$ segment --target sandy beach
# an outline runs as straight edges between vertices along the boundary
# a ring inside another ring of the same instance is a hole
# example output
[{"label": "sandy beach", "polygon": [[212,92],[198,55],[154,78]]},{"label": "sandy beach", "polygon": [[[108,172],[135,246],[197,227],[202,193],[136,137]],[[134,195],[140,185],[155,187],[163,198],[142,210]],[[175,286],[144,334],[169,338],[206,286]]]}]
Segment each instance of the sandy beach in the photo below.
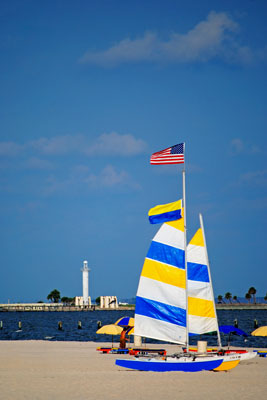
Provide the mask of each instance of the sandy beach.
[{"label": "sandy beach", "polygon": [[[266,398],[267,386],[267,358],[257,357],[250,361],[241,363],[238,367],[228,372],[210,372],[188,373],[175,372],[159,373],[132,371],[120,368],[115,365],[115,358],[128,357],[128,355],[101,354],[96,349],[102,343],[86,342],[15,341],[0,341],[0,400],[19,400],[23,399],[40,400],[55,399],[59,400],[112,399],[120,400],[125,399],[131,400],[140,399],[207,399],[211,398],[222,399],[248,399],[255,398],[259,400]],[[167,352],[172,353],[177,350],[176,346],[166,345]]]}]

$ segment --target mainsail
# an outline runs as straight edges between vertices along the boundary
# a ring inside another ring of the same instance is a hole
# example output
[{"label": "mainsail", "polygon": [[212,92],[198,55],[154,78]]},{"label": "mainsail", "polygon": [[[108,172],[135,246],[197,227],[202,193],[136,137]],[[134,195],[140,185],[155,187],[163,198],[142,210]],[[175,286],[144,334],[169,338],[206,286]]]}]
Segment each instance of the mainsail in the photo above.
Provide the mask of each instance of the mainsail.
[{"label": "mainsail", "polygon": [[208,263],[203,232],[200,227],[190,242],[187,247],[187,263],[188,285],[188,318],[189,334],[204,334],[213,331],[217,331],[218,327],[214,298]]},{"label": "mainsail", "polygon": [[135,335],[165,341],[182,344],[186,344],[186,284],[184,244],[184,221],[182,217],[181,219],[163,224],[153,239],[144,263],[140,279],[136,298],[135,317]]}]

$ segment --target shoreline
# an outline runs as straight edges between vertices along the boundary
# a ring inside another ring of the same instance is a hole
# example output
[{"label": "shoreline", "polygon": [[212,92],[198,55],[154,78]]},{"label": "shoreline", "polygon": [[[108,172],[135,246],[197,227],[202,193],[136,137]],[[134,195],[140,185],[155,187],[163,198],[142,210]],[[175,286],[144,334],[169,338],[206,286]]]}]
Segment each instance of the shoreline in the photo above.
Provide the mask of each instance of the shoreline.
[{"label": "shoreline", "polygon": [[[70,312],[68,311],[77,312],[110,311],[135,311],[135,306],[126,306],[114,308],[101,308],[98,306],[92,306],[91,308],[80,306],[65,306],[61,303],[55,304],[51,304],[43,303],[45,304],[33,303],[26,303],[22,304],[18,303],[12,304],[0,304],[0,312],[30,312]],[[236,304],[226,303],[215,303],[216,310],[267,310],[267,303],[257,303],[253,304],[241,303]]]},{"label": "shoreline", "polygon": [[242,303],[235,304],[227,303],[216,303],[216,309],[219,310],[262,310],[267,310],[267,304],[265,303],[252,303],[254,304]]}]

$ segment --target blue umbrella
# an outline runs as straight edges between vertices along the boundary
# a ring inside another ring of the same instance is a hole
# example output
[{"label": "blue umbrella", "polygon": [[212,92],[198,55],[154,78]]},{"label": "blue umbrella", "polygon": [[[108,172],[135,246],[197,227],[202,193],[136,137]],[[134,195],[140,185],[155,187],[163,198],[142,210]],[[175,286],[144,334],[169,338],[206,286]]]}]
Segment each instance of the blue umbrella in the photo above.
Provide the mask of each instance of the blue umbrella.
[{"label": "blue umbrella", "polygon": [[224,326],[219,326],[219,331],[225,334],[232,334],[236,335],[243,336],[247,337],[248,335],[247,333],[240,329],[230,325],[222,325]]},{"label": "blue umbrella", "polygon": [[228,334],[228,349],[230,345],[230,338],[231,334],[236,335],[247,337],[248,335],[247,333],[240,329],[230,325],[222,325],[224,326],[219,326],[219,330],[221,333]]}]

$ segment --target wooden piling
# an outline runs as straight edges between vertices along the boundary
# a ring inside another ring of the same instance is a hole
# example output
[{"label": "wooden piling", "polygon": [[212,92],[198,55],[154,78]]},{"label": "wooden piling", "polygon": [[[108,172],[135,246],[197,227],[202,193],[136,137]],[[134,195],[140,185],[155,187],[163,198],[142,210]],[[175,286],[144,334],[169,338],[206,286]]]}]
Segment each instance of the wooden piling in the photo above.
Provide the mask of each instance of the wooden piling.
[{"label": "wooden piling", "polygon": [[82,322],[80,321],[78,321],[78,329],[82,329]]},{"label": "wooden piling", "polygon": [[58,324],[58,330],[62,330],[63,329],[62,322],[63,321],[59,321]]}]

